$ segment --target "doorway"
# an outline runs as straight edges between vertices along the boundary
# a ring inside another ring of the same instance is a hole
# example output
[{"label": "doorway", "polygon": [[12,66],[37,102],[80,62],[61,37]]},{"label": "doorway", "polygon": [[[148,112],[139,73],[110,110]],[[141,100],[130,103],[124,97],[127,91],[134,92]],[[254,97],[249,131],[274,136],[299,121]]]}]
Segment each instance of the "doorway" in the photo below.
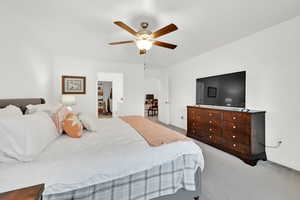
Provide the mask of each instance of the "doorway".
[{"label": "doorway", "polygon": [[98,87],[98,118],[110,118],[112,117],[113,105],[113,85],[112,81],[98,81],[97,85]]},{"label": "doorway", "polygon": [[[123,106],[122,106],[124,102],[123,89],[123,74],[121,73],[98,72],[97,75],[97,105],[96,103],[97,114],[99,118],[104,118],[117,117],[123,114]],[[102,92],[100,88],[104,88]],[[100,110],[100,114],[99,116],[99,112]],[[99,94],[100,91],[100,96]]]},{"label": "doorway", "polygon": [[169,109],[170,105],[169,98],[169,80],[168,73],[167,69],[149,69],[145,71],[144,78],[144,84],[145,106],[145,112],[144,116],[149,119],[153,121],[158,121],[163,123],[168,124],[170,123],[169,114]]},{"label": "doorway", "polygon": [[159,108],[158,105],[158,97],[157,97],[153,94],[146,94],[145,97],[145,112],[144,116],[152,121],[158,121]]}]

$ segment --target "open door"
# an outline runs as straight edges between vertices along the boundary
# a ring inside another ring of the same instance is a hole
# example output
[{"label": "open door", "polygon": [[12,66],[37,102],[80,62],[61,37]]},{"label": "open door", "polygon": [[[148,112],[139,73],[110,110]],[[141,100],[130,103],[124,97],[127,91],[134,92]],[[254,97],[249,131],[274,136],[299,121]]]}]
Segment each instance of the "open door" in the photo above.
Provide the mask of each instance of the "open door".
[{"label": "open door", "polygon": [[166,72],[162,72],[161,74],[160,83],[160,98],[159,105],[160,111],[158,117],[159,121],[166,124],[170,124],[170,110],[169,93],[169,78],[167,73]]},{"label": "open door", "polygon": [[112,81],[98,81],[97,86],[98,84],[98,118],[110,118],[112,117],[113,105],[113,95],[112,91],[113,89],[113,85]]}]

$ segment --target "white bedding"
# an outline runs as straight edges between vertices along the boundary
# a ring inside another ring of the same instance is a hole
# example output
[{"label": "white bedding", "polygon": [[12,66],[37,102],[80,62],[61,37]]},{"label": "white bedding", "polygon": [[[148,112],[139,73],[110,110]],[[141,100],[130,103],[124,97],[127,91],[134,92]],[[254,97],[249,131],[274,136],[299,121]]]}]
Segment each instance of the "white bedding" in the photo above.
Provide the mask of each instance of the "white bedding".
[{"label": "white bedding", "polygon": [[0,193],[14,189],[36,184],[45,183],[46,185],[44,194],[49,194],[65,192],[100,183],[130,175],[176,159],[178,157],[185,154],[195,154],[202,170],[204,166],[204,162],[201,150],[194,142],[178,142],[164,145],[157,147],[152,147],[129,125],[118,118],[113,119],[95,120],[97,132],[88,132],[84,134],[82,138],[78,139],[71,138],[65,135],[61,136],[56,140],[33,162],[12,164],[0,164]]}]

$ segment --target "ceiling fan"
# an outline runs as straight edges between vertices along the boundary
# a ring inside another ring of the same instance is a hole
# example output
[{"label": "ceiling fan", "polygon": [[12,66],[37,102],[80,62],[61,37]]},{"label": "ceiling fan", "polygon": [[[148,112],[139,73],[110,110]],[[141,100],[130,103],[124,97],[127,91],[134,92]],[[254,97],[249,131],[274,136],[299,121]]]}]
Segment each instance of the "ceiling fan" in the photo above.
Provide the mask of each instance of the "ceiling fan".
[{"label": "ceiling fan", "polygon": [[139,53],[142,54],[146,54],[149,49],[154,45],[162,47],[172,49],[176,49],[177,45],[172,44],[155,40],[157,38],[177,30],[178,29],[176,25],[174,24],[170,24],[154,32],[151,32],[151,31],[147,29],[149,24],[146,22],[142,22],[141,25],[142,29],[140,31],[136,31],[134,30],[124,23],[120,21],[115,21],[114,24],[124,29],[136,37],[135,40],[108,43],[111,45],[115,45],[131,43],[136,43],[137,48],[139,49]]}]

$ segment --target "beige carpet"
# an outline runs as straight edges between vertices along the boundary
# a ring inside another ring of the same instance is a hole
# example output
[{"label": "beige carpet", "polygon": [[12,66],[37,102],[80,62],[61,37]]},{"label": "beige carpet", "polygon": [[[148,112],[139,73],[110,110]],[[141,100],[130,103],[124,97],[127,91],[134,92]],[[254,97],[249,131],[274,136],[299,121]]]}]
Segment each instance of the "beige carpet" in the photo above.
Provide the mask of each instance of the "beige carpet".
[{"label": "beige carpet", "polygon": [[[243,163],[242,161],[235,157],[202,143],[198,142],[196,143],[202,148],[205,159],[205,168],[202,179],[202,194],[199,200],[300,200],[300,173],[278,165],[268,161],[264,162],[259,162],[256,167],[252,167]],[[175,200],[185,200],[192,199],[191,197],[176,197]],[[184,134],[185,131],[169,126],[167,126]]]}]

